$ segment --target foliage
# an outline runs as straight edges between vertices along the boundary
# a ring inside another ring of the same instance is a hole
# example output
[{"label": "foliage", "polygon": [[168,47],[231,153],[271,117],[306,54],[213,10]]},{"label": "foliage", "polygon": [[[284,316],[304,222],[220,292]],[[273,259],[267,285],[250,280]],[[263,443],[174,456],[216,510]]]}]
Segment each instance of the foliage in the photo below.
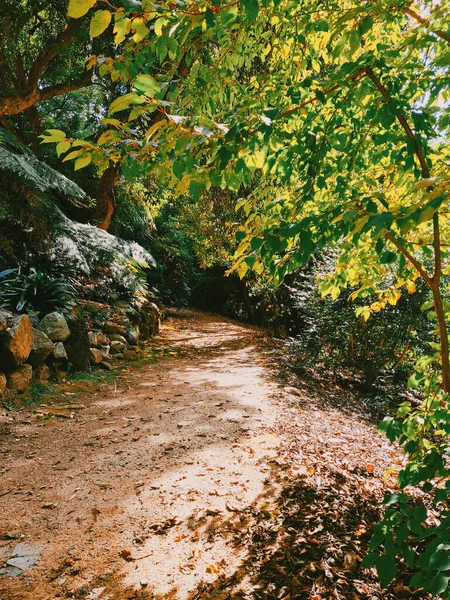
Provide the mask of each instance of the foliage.
[{"label": "foliage", "polygon": [[[440,376],[443,390],[450,394],[450,360],[442,277],[448,273],[450,230],[444,217],[448,211],[448,114],[442,108],[449,99],[449,3],[434,1],[415,9],[403,0],[350,3],[331,0],[263,0],[261,4],[250,0],[229,4],[206,0],[200,4],[187,1],[171,5],[124,1],[122,6],[99,11],[96,0],[70,1],[69,14],[76,19],[90,13],[91,35],[101,34],[112,22],[116,45],[120,45],[121,55],[91,57],[87,66],[122,84],[124,93],[111,104],[99,137],[86,141],[75,140],[59,130],[51,131],[42,141],[58,143],[77,169],[96,162],[102,170],[112,163],[120,163],[124,174],[130,177],[150,169],[175,186],[177,194],[189,193],[195,200],[212,187],[226,187],[237,193],[259,175],[260,184],[237,205],[244,222],[238,233],[234,268],[242,278],[249,270],[269,276],[277,287],[287,275],[306,263],[312,254],[328,245],[339,248],[340,255],[335,273],[322,282],[321,291],[336,300],[343,289],[351,290],[350,299],[363,301],[356,314],[364,320],[389,306],[396,307],[404,292],[413,293],[420,277],[432,295],[439,342],[433,355],[422,361],[422,383]],[[436,402],[426,394],[424,413],[433,439],[441,427],[440,403],[448,399],[436,391]],[[405,551],[400,543],[376,561],[384,585],[395,576],[393,557]],[[424,476],[431,481],[445,463],[446,447],[439,444],[423,457],[434,457]],[[426,552],[416,565],[423,571],[411,584],[420,586],[429,574]],[[422,435],[409,423],[413,443],[422,448]],[[437,586],[447,590],[446,577]],[[446,511],[438,506],[446,523]]]},{"label": "foliage", "polygon": [[[137,181],[132,183],[124,181],[119,183],[116,187],[116,206],[110,228],[110,232],[124,240],[134,241],[145,247],[150,245],[155,228],[152,210],[154,201],[153,200],[155,193],[151,188],[157,186],[146,186],[143,182]],[[159,190],[155,190],[157,195]]]},{"label": "foliage", "polygon": [[267,321],[281,335],[290,338],[288,359],[293,367],[303,369],[312,367],[323,375],[330,372],[340,379],[347,368],[350,378],[356,377],[364,388],[370,389],[380,375],[392,371],[396,373],[398,382],[405,383],[414,366],[414,358],[427,351],[427,339],[431,338],[429,322],[420,311],[420,306],[427,297],[427,290],[423,285],[418,293],[401,298],[395,307],[389,306],[385,311],[379,312],[367,321],[355,314],[355,309],[364,304],[360,301],[350,301],[352,290],[344,291],[337,300],[322,298],[317,289],[317,277],[331,266],[330,257],[317,260],[287,277],[284,284],[278,288],[272,288],[266,301]]},{"label": "foliage", "polygon": [[31,266],[24,265],[16,269],[9,269],[0,273],[0,306],[19,313],[23,312],[44,315],[53,311],[69,312],[75,304],[75,289],[68,279],[42,272]]}]

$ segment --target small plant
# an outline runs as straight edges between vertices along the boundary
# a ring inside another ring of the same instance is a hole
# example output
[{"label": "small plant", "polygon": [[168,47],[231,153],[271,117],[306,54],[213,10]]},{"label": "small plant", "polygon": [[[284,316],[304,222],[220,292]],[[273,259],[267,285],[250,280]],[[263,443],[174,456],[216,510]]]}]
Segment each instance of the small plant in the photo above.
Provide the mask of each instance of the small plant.
[{"label": "small plant", "polygon": [[12,269],[8,269],[0,273],[0,307],[22,313],[45,314],[56,310],[64,312],[68,312],[75,304],[75,290],[71,282],[38,270],[30,266],[22,266]]}]

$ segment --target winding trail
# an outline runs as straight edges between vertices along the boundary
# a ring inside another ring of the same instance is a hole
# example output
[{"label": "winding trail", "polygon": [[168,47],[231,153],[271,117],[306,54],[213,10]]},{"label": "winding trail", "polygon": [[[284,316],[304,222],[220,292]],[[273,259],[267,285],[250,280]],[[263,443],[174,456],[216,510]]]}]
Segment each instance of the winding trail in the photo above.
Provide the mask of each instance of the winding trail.
[{"label": "winding trail", "polygon": [[[100,384],[92,391],[58,398],[58,404],[74,404],[70,417],[37,420],[30,409],[2,414],[0,422],[0,568],[0,600],[38,600],[64,598],[119,600],[130,598],[162,598],[176,600],[215,598],[396,598],[380,590],[374,579],[354,572],[370,534],[370,521],[376,518],[376,506],[389,482],[383,479],[385,469],[400,462],[398,454],[376,431],[373,424],[349,394],[336,389],[327,392],[297,381],[298,392],[279,377],[276,352],[261,331],[222,318],[185,311],[165,322],[161,335],[151,345],[166,349],[166,356],[154,363],[124,371],[115,384]],[[274,565],[278,557],[287,560],[283,550],[296,544],[305,560],[295,560],[296,572],[286,569],[291,593]],[[294,512],[301,520],[294,528],[299,537],[294,544],[285,519]],[[330,585],[337,593],[322,596]]]}]

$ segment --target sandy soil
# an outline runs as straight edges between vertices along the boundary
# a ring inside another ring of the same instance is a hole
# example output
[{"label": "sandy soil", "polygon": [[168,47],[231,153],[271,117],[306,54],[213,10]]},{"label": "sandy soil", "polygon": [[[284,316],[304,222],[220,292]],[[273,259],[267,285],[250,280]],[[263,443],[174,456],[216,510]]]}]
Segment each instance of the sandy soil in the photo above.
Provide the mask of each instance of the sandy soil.
[{"label": "sandy soil", "polygon": [[[311,490],[327,489],[339,505],[347,484],[357,486],[361,501],[379,499],[387,483],[383,479],[384,470],[400,458],[376,432],[372,423],[355,409],[350,419],[330,391],[327,401],[308,387],[296,392],[278,377],[276,357],[260,331],[221,318],[185,312],[167,320],[155,344],[175,350],[172,354],[154,363],[128,371],[113,384],[104,384],[71,400],[77,406],[69,419],[36,420],[32,410],[3,414],[0,424],[0,562],[12,557],[18,541],[37,549],[37,565],[14,577],[4,574],[0,581],[0,600],[35,600],[59,598],[117,599],[132,598],[259,598],[256,582],[265,581],[255,563],[278,551],[272,540],[255,560],[248,534],[257,513],[273,523],[280,517],[279,500],[285,486],[297,477]],[[315,539],[320,535],[321,514],[311,515],[314,498],[307,496],[304,518]],[[305,594],[276,598],[329,598],[315,594],[318,578],[305,575]],[[351,551],[358,558],[358,540],[368,539],[362,520],[352,524],[349,539],[361,527]],[[338,597],[387,598],[370,583],[366,594],[360,591]]]}]

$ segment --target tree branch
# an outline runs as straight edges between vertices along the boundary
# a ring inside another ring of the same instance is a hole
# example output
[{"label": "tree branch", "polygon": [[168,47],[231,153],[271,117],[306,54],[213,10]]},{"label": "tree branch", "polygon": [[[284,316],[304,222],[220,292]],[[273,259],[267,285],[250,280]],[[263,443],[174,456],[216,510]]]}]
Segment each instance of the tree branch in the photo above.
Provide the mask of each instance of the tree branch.
[{"label": "tree branch", "polygon": [[416,20],[421,24],[430,29],[432,33],[433,33],[440,38],[450,43],[450,34],[442,30],[436,30],[431,28],[432,26],[431,21],[421,16],[409,8],[407,7],[403,7],[402,12],[410,16]]},{"label": "tree branch", "polygon": [[[395,115],[397,119],[409,138],[414,144],[415,153],[419,161],[424,179],[430,179],[430,172],[422,149],[418,142],[415,134],[408,123],[405,117],[400,112],[396,112]],[[380,92],[387,104],[389,105],[392,100],[389,96],[387,90],[373,72],[372,67],[367,67],[365,70],[366,74]]]},{"label": "tree branch", "polygon": [[43,48],[32,65],[27,74],[27,81],[30,88],[36,87],[43,72],[48,65],[57,55],[60,49],[71,42],[76,36],[82,22],[80,19],[69,19],[67,27],[59,33],[55,41],[51,46]]},{"label": "tree branch", "polygon": [[392,243],[410,262],[416,269],[427,284],[431,287],[432,279],[425,270],[419,261],[391,234],[385,231],[384,237]]},{"label": "tree branch", "polygon": [[37,86],[32,90],[22,95],[2,97],[0,95],[0,118],[16,115],[26,110],[35,104],[85,87],[91,84],[92,72],[86,71],[83,78],[77,82],[58,84],[41,89]]}]

